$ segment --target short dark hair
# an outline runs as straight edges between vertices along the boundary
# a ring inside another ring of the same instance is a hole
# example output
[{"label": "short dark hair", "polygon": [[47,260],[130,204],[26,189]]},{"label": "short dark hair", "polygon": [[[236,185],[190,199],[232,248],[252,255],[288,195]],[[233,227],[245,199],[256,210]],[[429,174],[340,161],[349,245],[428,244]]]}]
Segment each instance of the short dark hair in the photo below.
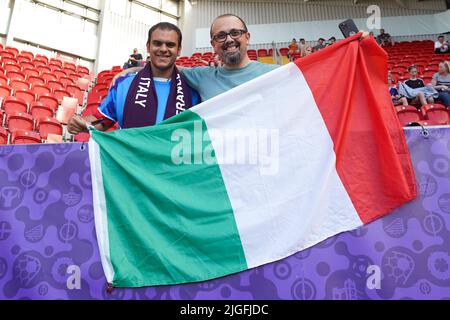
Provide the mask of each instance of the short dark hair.
[{"label": "short dark hair", "polygon": [[325,41],[325,39],[323,38],[319,38],[318,41]]},{"label": "short dark hair", "polygon": [[407,69],[408,72],[411,72],[412,69],[417,69],[417,66],[413,64],[414,65],[410,65]]},{"label": "short dark hair", "polygon": [[148,35],[148,39],[147,43],[150,43],[152,34],[155,30],[170,30],[175,31],[178,35],[179,42],[178,43],[181,48],[182,40],[182,33],[180,29],[175,25],[171,23],[167,22],[160,22],[160,23],[153,25],[149,30]]},{"label": "short dark hair", "polygon": [[439,34],[438,39],[441,38],[445,38],[444,35],[440,35]]},{"label": "short dark hair", "polygon": [[212,32],[213,26],[215,21],[221,18],[228,17],[234,17],[240,20],[242,23],[244,27],[245,32],[248,32],[248,29],[246,24],[242,18],[234,14],[228,13],[227,14],[223,14],[215,18],[212,23],[210,29],[210,35],[211,39],[213,35]]},{"label": "short dark hair", "polygon": [[301,41],[303,40],[304,42],[305,40],[306,39],[302,38],[298,40]]}]

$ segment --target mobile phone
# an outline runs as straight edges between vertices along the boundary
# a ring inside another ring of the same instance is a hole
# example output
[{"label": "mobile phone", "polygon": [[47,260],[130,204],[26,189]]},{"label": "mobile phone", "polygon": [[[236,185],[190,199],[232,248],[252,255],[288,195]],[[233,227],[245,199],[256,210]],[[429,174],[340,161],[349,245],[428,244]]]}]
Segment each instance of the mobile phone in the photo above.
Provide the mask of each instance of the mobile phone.
[{"label": "mobile phone", "polygon": [[344,21],[339,24],[339,28],[344,36],[346,38],[351,36],[359,32],[359,31],[352,18]]}]

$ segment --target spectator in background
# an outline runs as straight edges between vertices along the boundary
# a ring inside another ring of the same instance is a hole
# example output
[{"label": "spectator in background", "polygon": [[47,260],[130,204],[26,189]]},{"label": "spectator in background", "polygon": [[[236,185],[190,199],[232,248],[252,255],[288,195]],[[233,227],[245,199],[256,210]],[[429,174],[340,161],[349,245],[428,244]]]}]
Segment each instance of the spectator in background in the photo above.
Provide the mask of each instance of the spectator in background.
[{"label": "spectator in background", "polygon": [[129,68],[141,66],[143,59],[142,55],[139,53],[137,48],[134,48],[133,53],[134,54],[131,54],[127,62],[127,63],[124,64],[123,69],[127,69]]},{"label": "spectator in background", "polygon": [[301,56],[302,58],[312,53],[313,50],[311,46],[309,45],[305,45],[302,50],[301,52]]},{"label": "spectator in background", "polygon": [[450,105],[450,61],[441,61],[439,64],[439,71],[433,75],[432,84],[434,88],[438,91],[439,95],[438,100],[447,107]]},{"label": "spectator in background", "polygon": [[293,38],[292,41],[288,47],[289,48],[288,55],[288,56],[291,62],[293,59],[293,55],[299,53],[299,47],[295,38]]},{"label": "spectator in background", "polygon": [[325,41],[325,39],[323,38],[319,38],[318,41],[318,43],[313,49],[314,52],[318,51],[326,47],[324,43]]},{"label": "spectator in background", "polygon": [[389,33],[385,33],[385,31],[384,29],[380,29],[380,33],[377,37],[376,39],[377,41],[381,46],[394,45],[394,42],[390,34]]},{"label": "spectator in background", "polygon": [[449,43],[445,41],[444,35],[439,35],[434,47],[435,49],[435,53],[439,54],[442,53],[448,53],[449,51]]},{"label": "spectator in background", "polygon": [[[429,103],[434,103],[434,99],[431,95],[426,93],[426,88],[423,80],[417,77],[418,73],[417,67],[414,64],[407,68],[410,75],[410,78],[403,83],[409,88],[406,88],[409,94],[403,94],[407,97],[409,105],[416,105],[416,106],[420,103],[420,107]],[[420,89],[423,88],[423,90],[409,90],[412,89]]]},{"label": "spectator in background", "polygon": [[388,80],[389,90],[394,107],[395,106],[400,105],[407,106],[408,104],[407,98],[400,95],[398,91],[397,86],[395,85],[390,71],[388,71]]},{"label": "spectator in background", "polygon": [[304,38],[300,38],[298,45],[299,47],[299,52],[301,52],[303,48],[306,44],[306,42]]},{"label": "spectator in background", "polygon": [[336,39],[333,35],[328,41],[330,41],[325,45],[328,46],[333,45],[336,41]]}]

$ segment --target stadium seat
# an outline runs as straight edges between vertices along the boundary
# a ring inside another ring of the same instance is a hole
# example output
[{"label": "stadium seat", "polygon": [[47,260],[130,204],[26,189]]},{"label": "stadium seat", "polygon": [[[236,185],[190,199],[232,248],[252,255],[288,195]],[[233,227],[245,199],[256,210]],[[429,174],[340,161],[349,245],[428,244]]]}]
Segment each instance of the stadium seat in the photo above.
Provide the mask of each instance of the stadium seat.
[{"label": "stadium seat", "polygon": [[12,57],[2,57],[1,60],[3,63],[4,64],[18,64],[18,62],[16,58]]},{"label": "stadium seat", "polygon": [[0,126],[0,145],[4,145],[8,143],[8,133],[6,129]]},{"label": "stadium seat", "polygon": [[23,72],[27,79],[29,78],[27,77],[34,76],[39,76],[39,74],[40,74],[38,70],[34,69],[34,67],[29,68],[27,67],[25,68],[23,68],[22,72]]},{"label": "stadium seat", "polygon": [[19,80],[11,80],[10,83],[10,87],[14,89],[12,90],[25,90],[30,89],[30,85],[27,81]]},{"label": "stadium seat", "polygon": [[9,46],[6,46],[4,50],[5,50],[14,54],[14,56],[17,56],[19,54],[19,50],[17,48]]},{"label": "stadium seat", "polygon": [[53,73],[58,79],[62,77],[66,77],[67,75],[65,71],[61,70],[54,70]]},{"label": "stadium seat", "polygon": [[24,89],[26,90],[18,90],[14,92],[14,96],[23,100],[29,105],[31,103],[35,101],[36,96],[34,92],[28,89]]},{"label": "stadium seat", "polygon": [[403,127],[409,124],[414,122],[418,122],[422,119],[422,115],[420,111],[418,110],[413,106],[397,106],[396,109],[397,115],[399,120]]},{"label": "stadium seat", "polygon": [[[281,48],[279,49],[281,56],[287,56],[289,51],[289,49],[287,48]],[[270,53],[269,51],[269,55],[271,55]]]},{"label": "stadium seat", "polygon": [[44,55],[37,54],[35,57],[36,62],[37,61],[41,61],[45,63],[46,66],[48,64],[48,60],[50,60]]},{"label": "stadium seat", "polygon": [[46,66],[42,65],[35,68],[41,73],[41,75],[45,73],[50,73],[52,72],[51,68],[46,65],[44,65]]},{"label": "stadium seat", "polygon": [[84,97],[84,93],[82,91],[78,86],[74,85],[67,85],[66,87],[66,91],[68,91],[71,95],[73,97],[77,99],[78,100],[78,104],[81,105],[83,104]]},{"label": "stadium seat", "polygon": [[6,85],[1,85],[0,83],[0,98],[5,98],[9,96],[11,96],[12,92],[13,89],[10,87]]},{"label": "stadium seat", "polygon": [[62,127],[60,123],[57,119],[48,117],[48,118],[40,118],[37,124],[37,130],[39,133],[41,138],[45,140],[47,139],[47,135],[50,133],[58,135],[62,135],[63,131]]},{"label": "stadium seat", "polygon": [[41,102],[32,102],[30,106],[30,113],[33,117],[34,118],[38,120],[42,118],[49,118],[53,117],[54,113],[52,109],[52,108]]},{"label": "stadium seat", "polygon": [[21,72],[22,69],[20,65],[15,63],[4,63],[3,67],[6,72],[12,71],[17,72]]},{"label": "stadium seat", "polygon": [[6,73],[7,77],[11,80],[16,79],[21,80],[25,80],[25,75],[20,71],[6,71]]},{"label": "stadium seat", "polygon": [[2,107],[8,117],[12,112],[16,111],[26,113],[28,108],[28,106],[26,102],[22,99],[15,97],[10,96],[5,98],[4,98],[3,102]]},{"label": "stadium seat", "polygon": [[60,82],[56,80],[50,80],[48,81],[47,82],[47,86],[52,89],[53,92],[58,89],[63,89],[64,87],[64,85]]},{"label": "stadium seat", "polygon": [[51,92],[51,87],[50,89],[47,85],[41,84],[36,84],[32,85],[32,91],[37,95],[50,94]]},{"label": "stadium seat", "polygon": [[41,60],[36,60],[36,59],[32,61],[33,64],[35,68],[37,68],[41,66],[46,66],[46,62]]},{"label": "stadium seat", "polygon": [[54,95],[57,99],[59,104],[60,104],[63,98],[66,97],[71,97],[71,94],[65,89],[57,89],[53,90],[53,92]]},{"label": "stadium seat", "polygon": [[81,72],[87,74],[91,73],[90,72],[88,68],[84,66],[79,66],[81,65],[77,66],[76,70],[77,72]]},{"label": "stadium seat", "polygon": [[33,130],[34,125],[34,121],[32,115],[25,113],[16,111],[12,111],[8,116],[7,118],[8,126],[10,132],[13,133],[18,130],[31,131]]},{"label": "stadium seat", "polygon": [[446,109],[444,105],[438,104],[428,104],[421,107],[422,115],[423,113],[424,118],[435,124],[440,125],[445,125],[449,123],[449,114]]},{"label": "stadium seat", "polygon": [[29,56],[25,55],[19,54],[16,58],[19,63],[21,64],[25,62],[31,62],[31,60]]},{"label": "stadium seat", "polygon": [[15,59],[15,58],[14,54],[5,50],[1,50],[0,53],[0,57],[2,60],[2,61],[6,58]]},{"label": "stadium seat", "polygon": [[268,53],[267,49],[258,49],[257,51],[258,57],[264,57],[268,56]]},{"label": "stadium seat", "polygon": [[67,77],[63,77],[59,78],[59,81],[65,86],[74,84],[74,83],[73,79],[70,78],[66,76]]},{"label": "stadium seat", "polygon": [[26,51],[21,51],[21,53],[19,53],[23,56],[27,56],[29,59],[29,61],[32,61],[34,58],[34,54],[32,52]]},{"label": "stadium seat", "polygon": [[54,73],[48,72],[42,72],[41,75],[42,78],[46,80],[47,84],[50,81],[56,81],[57,79],[56,75],[52,74]]},{"label": "stadium seat", "polygon": [[0,85],[7,85],[9,81],[9,79],[5,76],[1,74],[0,75]]},{"label": "stadium seat", "polygon": [[62,61],[57,59],[51,58],[49,61],[48,65],[55,65],[59,67],[60,68],[64,67],[63,66],[63,65]]},{"label": "stadium seat", "polygon": [[37,102],[40,102],[46,105],[52,109],[54,113],[57,110],[59,103],[57,98],[52,94],[48,93],[43,93],[45,94],[38,95]]},{"label": "stadium seat", "polygon": [[27,131],[17,130],[12,134],[11,143],[14,144],[38,144],[42,142],[40,136],[37,132],[31,131]]},{"label": "stadium seat", "polygon": [[45,81],[42,77],[38,76],[29,75],[31,76],[27,76],[27,81],[31,84],[32,88],[33,86],[38,84],[41,85],[45,85]]}]

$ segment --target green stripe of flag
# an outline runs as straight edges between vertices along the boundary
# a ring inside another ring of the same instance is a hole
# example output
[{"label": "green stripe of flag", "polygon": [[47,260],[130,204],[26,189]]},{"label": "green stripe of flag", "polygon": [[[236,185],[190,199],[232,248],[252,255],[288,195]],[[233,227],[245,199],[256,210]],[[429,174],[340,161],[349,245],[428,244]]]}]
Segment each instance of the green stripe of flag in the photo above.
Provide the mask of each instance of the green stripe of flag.
[{"label": "green stripe of flag", "polygon": [[[108,224],[110,256],[114,272],[113,286],[130,287],[200,281],[246,270],[247,266],[230,201],[217,163],[207,164],[204,160],[197,164],[174,164],[171,155],[177,149],[182,141],[172,141],[174,132],[190,133],[191,141],[191,154],[182,154],[184,159],[191,158],[193,163],[206,149],[194,150],[194,140],[200,138],[194,134],[194,126],[201,127],[203,133],[208,131],[204,122],[196,113],[187,111],[165,122],[167,125],[117,131],[108,134],[97,131],[92,132],[92,137],[99,145]],[[205,148],[211,148],[210,142]]]}]

